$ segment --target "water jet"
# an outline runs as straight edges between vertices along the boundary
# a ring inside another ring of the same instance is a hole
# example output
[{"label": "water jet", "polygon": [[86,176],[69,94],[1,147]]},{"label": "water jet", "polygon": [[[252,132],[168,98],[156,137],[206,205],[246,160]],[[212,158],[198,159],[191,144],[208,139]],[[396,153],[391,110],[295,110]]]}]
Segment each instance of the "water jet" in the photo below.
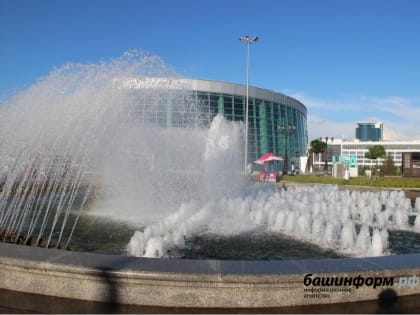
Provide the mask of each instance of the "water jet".
[{"label": "water jet", "polygon": [[[418,254],[397,247],[399,235],[407,235],[418,244],[418,205],[411,207],[403,193],[394,191],[378,192],[341,191],[337,186],[292,187],[286,190],[275,186],[250,183],[242,173],[243,123],[230,120],[215,112],[203,112],[187,80],[178,77],[157,58],[137,52],[129,52],[119,59],[97,65],[65,65],[6,102],[0,116],[0,155],[2,159],[0,203],[0,237],[13,243],[34,244],[43,248],[0,243],[0,271],[3,289],[94,301],[174,307],[225,308],[254,308],[309,304],[323,304],[373,299],[393,281],[419,275]],[[333,294],[317,299],[305,298],[304,276],[317,273],[321,277],[344,277],[374,279],[379,273],[387,277],[386,285],[358,288],[348,284],[351,294]],[[271,256],[258,257],[253,254],[246,257],[223,254],[228,259],[194,259],[194,251],[219,241],[227,248],[242,243],[245,247],[255,239],[270,246],[266,252],[284,243],[294,244],[295,253],[276,252]],[[117,245],[99,249],[89,243],[95,236],[86,237],[86,221],[112,220],[102,231],[110,239],[112,234],[119,240]],[[401,295],[418,294],[419,286],[402,286],[395,290]],[[285,99],[296,109],[301,109],[300,103]],[[56,250],[50,247],[72,247],[73,251]]]}]

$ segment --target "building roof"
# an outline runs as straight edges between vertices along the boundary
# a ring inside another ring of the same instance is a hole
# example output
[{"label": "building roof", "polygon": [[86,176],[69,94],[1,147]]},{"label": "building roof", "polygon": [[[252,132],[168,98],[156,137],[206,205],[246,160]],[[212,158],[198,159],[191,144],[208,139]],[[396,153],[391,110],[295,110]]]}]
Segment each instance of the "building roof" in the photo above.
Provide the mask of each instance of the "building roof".
[{"label": "building roof", "polygon": [[[246,96],[246,85],[226,82],[200,79],[184,78],[147,77],[145,78],[132,78],[116,79],[115,81],[120,87],[130,89],[146,89],[150,88],[163,89],[181,89],[197,91],[208,92],[241,96]],[[249,97],[275,103],[279,103],[295,109],[306,115],[307,113],[307,108],[299,101],[291,97],[281,93],[266,89],[260,88],[253,86],[248,86],[248,93]]]}]

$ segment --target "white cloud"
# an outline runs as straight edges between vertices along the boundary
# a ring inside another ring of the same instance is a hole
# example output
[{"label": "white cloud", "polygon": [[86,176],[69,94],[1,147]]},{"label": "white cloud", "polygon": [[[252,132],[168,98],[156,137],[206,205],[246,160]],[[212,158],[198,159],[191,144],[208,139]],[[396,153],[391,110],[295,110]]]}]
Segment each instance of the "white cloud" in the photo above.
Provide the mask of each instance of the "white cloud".
[{"label": "white cloud", "polygon": [[382,112],[389,113],[395,116],[395,118],[417,123],[420,127],[420,106],[415,104],[419,104],[419,100],[412,100],[405,98],[397,96],[391,96],[382,98],[372,97],[366,97],[366,102],[373,104],[378,112]]},{"label": "white cloud", "polygon": [[323,99],[311,96],[301,92],[289,92],[286,93],[302,102],[308,108],[308,128],[309,140],[325,136],[352,140],[355,136],[356,123],[370,121],[384,123],[384,140],[392,140],[396,141],[420,139],[420,100],[406,98],[397,96],[377,97],[359,95],[345,96],[340,100],[335,100]]},{"label": "white cloud", "polygon": [[404,122],[384,121],[384,140],[393,141],[416,140],[420,140],[420,131],[419,124],[410,122]]},{"label": "white cloud", "polygon": [[354,138],[355,130],[355,122],[351,121],[347,122],[337,122],[316,116],[312,114],[308,114],[307,120],[309,141],[310,140],[322,137],[333,137],[336,139],[342,139],[351,140]]},{"label": "white cloud", "polygon": [[307,106],[308,110],[326,110],[336,112],[340,112],[344,110],[349,111],[349,110],[354,111],[367,111],[366,107],[363,103],[352,100],[331,100],[323,99],[311,96],[301,92],[285,92],[285,94],[290,96],[298,100]]}]

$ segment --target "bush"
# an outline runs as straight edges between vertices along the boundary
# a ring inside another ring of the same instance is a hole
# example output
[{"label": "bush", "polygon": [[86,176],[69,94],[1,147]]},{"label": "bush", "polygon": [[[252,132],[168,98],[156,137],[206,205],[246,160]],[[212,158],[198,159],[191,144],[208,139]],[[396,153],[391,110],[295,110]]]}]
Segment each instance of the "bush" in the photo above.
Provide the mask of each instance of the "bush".
[{"label": "bush", "polygon": [[383,166],[382,165],[385,175],[390,175],[394,176],[397,175],[397,167],[396,167],[393,159],[392,156],[387,156],[387,159],[384,161]]},{"label": "bush", "polygon": [[363,186],[376,187],[399,188],[420,188],[420,180],[417,178],[391,177],[382,177],[369,179],[360,176],[355,178],[351,178],[348,180],[341,179],[328,176],[313,176],[309,175],[289,176],[286,175],[281,179],[292,182],[313,183],[329,184],[342,185],[350,185]]}]

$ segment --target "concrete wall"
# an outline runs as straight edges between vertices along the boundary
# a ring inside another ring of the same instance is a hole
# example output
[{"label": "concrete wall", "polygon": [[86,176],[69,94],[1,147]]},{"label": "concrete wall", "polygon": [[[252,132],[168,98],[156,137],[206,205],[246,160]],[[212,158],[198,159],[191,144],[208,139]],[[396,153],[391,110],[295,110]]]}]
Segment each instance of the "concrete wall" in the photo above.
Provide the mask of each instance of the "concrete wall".
[{"label": "concrete wall", "polygon": [[[151,259],[66,251],[30,247],[0,243],[0,288],[17,291],[76,299],[147,306],[225,308],[274,307],[315,304],[336,303],[377,299],[384,290],[392,290],[398,296],[420,294],[420,254],[358,259],[297,260],[283,261],[230,261],[206,260]],[[360,279],[355,283],[338,286],[305,285],[304,279],[307,274],[313,274],[308,278],[317,283],[320,278],[342,279]],[[393,286],[382,283],[378,285],[360,285],[361,279],[380,279],[384,277],[393,280]],[[316,292],[321,289],[332,292]]]}]

